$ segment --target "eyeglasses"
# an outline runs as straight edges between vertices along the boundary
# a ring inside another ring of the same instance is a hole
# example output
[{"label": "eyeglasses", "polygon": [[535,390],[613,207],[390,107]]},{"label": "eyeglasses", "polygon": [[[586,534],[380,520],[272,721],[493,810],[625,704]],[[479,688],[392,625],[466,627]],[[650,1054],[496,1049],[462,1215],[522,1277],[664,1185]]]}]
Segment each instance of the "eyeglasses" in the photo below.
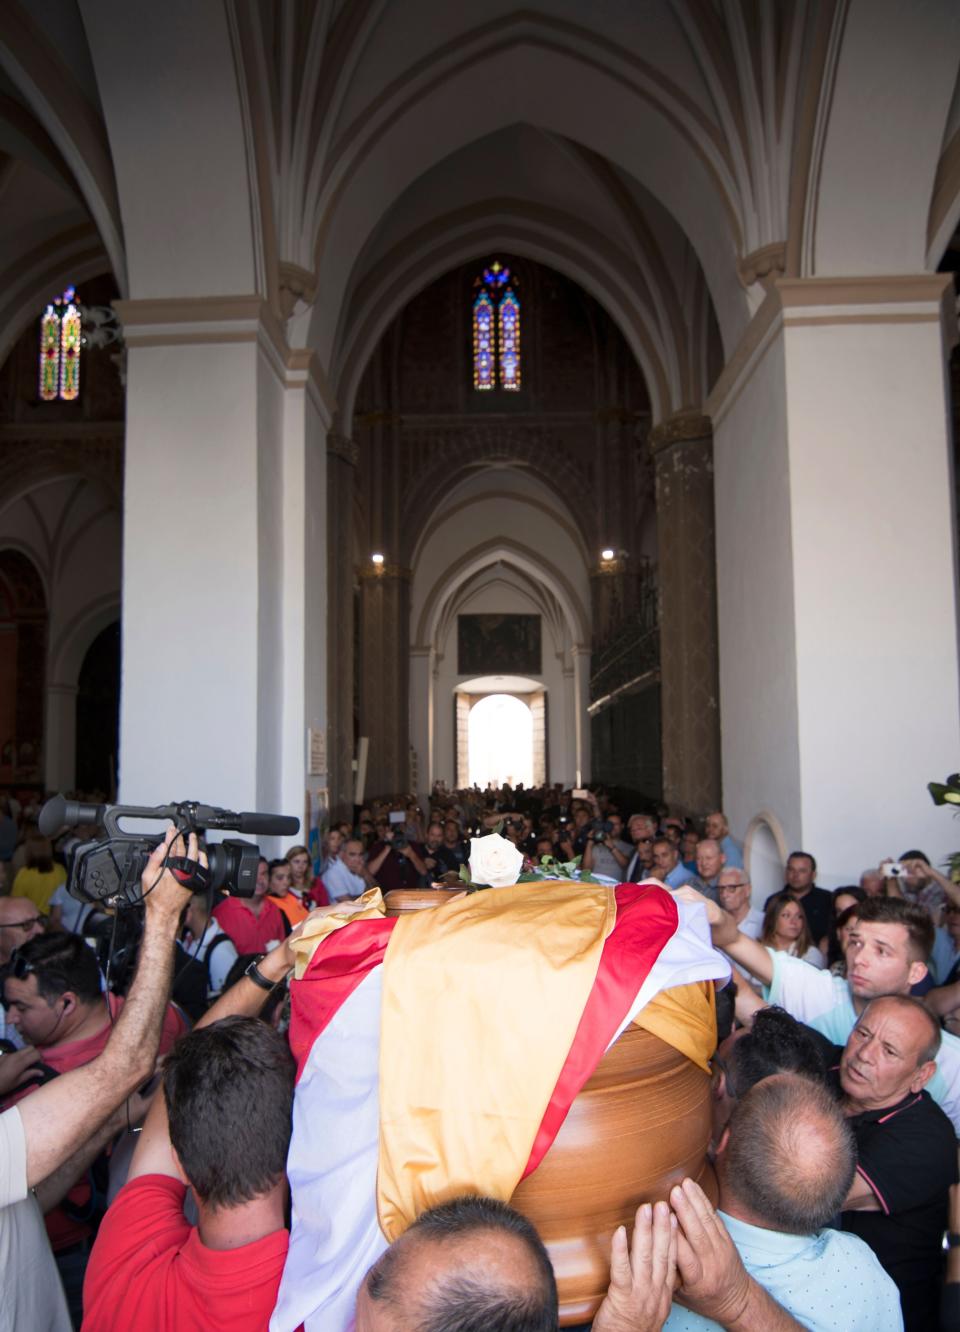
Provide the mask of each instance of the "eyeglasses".
[{"label": "eyeglasses", "polygon": [[43,918],[40,915],[21,921],[4,924],[0,924],[0,929],[28,929],[36,925],[43,923]]}]

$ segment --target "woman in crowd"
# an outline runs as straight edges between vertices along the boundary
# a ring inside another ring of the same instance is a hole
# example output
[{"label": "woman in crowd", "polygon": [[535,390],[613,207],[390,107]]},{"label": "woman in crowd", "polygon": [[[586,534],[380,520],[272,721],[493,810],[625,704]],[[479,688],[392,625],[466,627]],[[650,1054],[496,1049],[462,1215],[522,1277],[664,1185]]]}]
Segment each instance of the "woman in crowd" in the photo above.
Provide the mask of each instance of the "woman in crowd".
[{"label": "woman in crowd", "polygon": [[789,893],[782,893],[772,897],[766,908],[760,942],[769,948],[788,953],[803,960],[820,969],[825,965],[823,955],[813,942],[803,909]]},{"label": "woman in crowd", "polygon": [[58,887],[66,881],[66,872],[63,866],[54,862],[50,840],[37,836],[28,837],[25,864],[15,876],[10,896],[29,898],[42,914],[47,914],[50,901]]},{"label": "woman in crowd", "polygon": [[819,943],[819,948],[826,960],[826,967],[836,974],[845,976],[845,957],[846,933],[851,917],[844,920],[842,936],[840,932],[841,917],[845,917],[848,910],[866,899],[867,893],[856,885],[850,885],[833,890],[833,916],[828,933]]},{"label": "woman in crowd", "polygon": [[329,866],[338,859],[344,839],[344,835],[340,827],[333,827],[328,832],[323,842],[321,862],[321,879]]},{"label": "woman in crowd", "polygon": [[288,850],[285,857],[291,869],[291,877],[290,890],[308,905],[329,905],[329,900],[321,876],[313,876],[312,871],[310,854],[305,846],[295,845]]}]

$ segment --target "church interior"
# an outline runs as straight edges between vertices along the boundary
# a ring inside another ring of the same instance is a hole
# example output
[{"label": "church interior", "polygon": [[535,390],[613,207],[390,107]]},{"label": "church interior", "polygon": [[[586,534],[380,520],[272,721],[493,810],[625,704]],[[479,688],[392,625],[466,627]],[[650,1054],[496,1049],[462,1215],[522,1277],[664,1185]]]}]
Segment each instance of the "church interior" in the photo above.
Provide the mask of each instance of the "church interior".
[{"label": "church interior", "polygon": [[791,846],[815,849],[827,885],[854,881],[882,844],[951,852],[956,834],[925,788],[956,768],[959,748],[955,445],[960,405],[957,315],[960,262],[960,9],[948,0],[905,5],[895,0],[622,0],[450,5],[438,0],[7,1],[0,26],[0,788],[78,791],[145,805],[193,797],[227,807],[344,816],[361,799],[499,782],[613,787],[687,817],[723,807],[761,882],[775,880]]}]

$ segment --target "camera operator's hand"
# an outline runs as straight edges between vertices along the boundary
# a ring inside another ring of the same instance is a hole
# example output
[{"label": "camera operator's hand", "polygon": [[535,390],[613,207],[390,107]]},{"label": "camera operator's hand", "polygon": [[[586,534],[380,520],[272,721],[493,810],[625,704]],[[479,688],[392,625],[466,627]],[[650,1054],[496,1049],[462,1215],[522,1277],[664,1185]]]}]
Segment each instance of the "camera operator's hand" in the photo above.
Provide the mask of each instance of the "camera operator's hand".
[{"label": "camera operator's hand", "polygon": [[384,831],[382,841],[388,845],[392,845],[394,841],[394,833],[392,827],[387,827]]},{"label": "camera operator's hand", "polygon": [[32,1046],[27,1046],[22,1049],[3,1054],[0,1058],[0,1100],[5,1098],[29,1078],[31,1068],[42,1060],[41,1052]]},{"label": "camera operator's hand", "polygon": [[183,857],[206,866],[207,858],[205,853],[199,852],[196,833],[190,833],[186,846],[182,838],[171,824],[166,831],[163,842],[154,849],[141,875],[141,888],[147,913],[159,919],[179,918],[189,899],[189,889],[184,887],[165,864],[168,857]]}]

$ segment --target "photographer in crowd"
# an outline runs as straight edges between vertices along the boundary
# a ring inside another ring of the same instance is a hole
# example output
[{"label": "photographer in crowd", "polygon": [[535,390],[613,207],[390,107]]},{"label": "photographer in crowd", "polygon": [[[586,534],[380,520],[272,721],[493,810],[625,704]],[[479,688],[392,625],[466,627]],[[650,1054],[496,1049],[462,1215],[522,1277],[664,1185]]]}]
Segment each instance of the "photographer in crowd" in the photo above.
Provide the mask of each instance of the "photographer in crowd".
[{"label": "photographer in crowd", "polygon": [[[179,851],[172,827],[150,858],[141,878],[145,901],[145,924],[136,974],[126,1000],[98,1057],[53,1079],[0,1116],[0,1251],[4,1296],[0,1304],[0,1332],[24,1332],[29,1328],[68,1332],[70,1321],[37,1201],[30,1191],[46,1182],[58,1188],[57,1172],[71,1183],[101,1148],[98,1136],[112,1116],[153,1071],[170,984],[174,944],[187,894],[164,864],[167,855]],[[7,1096],[14,1092],[39,1056],[29,1048],[0,1058],[0,1094]],[[188,854],[197,857],[196,839],[191,836]]]},{"label": "photographer in crowd", "polygon": [[378,839],[370,849],[367,862],[367,870],[373,881],[385,892],[401,888],[412,888],[420,886],[421,878],[427,873],[423,857],[425,849],[421,843],[408,841],[402,825],[383,820],[377,823]]}]

